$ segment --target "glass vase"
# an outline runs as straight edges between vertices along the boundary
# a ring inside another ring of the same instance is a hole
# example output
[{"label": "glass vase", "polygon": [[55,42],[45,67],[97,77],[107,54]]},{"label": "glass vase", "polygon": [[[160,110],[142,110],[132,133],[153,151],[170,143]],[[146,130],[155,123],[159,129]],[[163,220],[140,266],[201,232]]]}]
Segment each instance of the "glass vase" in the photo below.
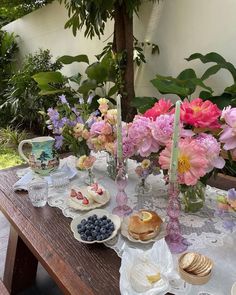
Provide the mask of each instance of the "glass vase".
[{"label": "glass vase", "polygon": [[189,212],[194,213],[198,211],[203,207],[205,200],[205,192],[206,186],[200,181],[198,181],[196,185],[192,186],[187,186],[181,187],[182,199],[182,200],[184,207],[185,212]]},{"label": "glass vase", "polygon": [[[107,169],[107,173],[110,178],[115,181],[116,180],[117,172],[117,158],[109,153],[108,152],[106,157]],[[127,159],[124,159],[124,168],[126,173],[127,173],[128,161]],[[127,176],[128,178],[128,175]]]},{"label": "glass vase", "polygon": [[144,202],[147,201],[152,205],[151,202],[151,194],[150,194],[152,189],[151,184],[147,182],[146,178],[141,177],[140,176],[139,181],[135,187],[135,191],[137,198],[137,210],[140,210],[145,208]]},{"label": "glass vase", "polygon": [[96,181],[95,178],[95,176],[92,170],[92,166],[91,168],[88,168],[87,171],[87,175],[84,179],[84,183],[90,186]]},{"label": "glass vase", "polygon": [[117,168],[116,157],[115,157],[109,153],[108,152],[106,157],[107,169],[107,173],[109,177],[113,180],[117,179],[116,178],[117,172]]}]

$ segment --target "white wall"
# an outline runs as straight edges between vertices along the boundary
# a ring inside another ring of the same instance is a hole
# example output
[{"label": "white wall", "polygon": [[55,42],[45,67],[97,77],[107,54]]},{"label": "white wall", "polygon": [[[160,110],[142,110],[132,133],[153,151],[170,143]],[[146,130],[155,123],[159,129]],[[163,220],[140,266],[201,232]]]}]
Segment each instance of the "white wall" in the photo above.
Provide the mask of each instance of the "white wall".
[{"label": "white wall", "polygon": [[[215,51],[221,54],[229,61],[236,65],[236,20],[235,16],[236,6],[236,0],[164,0],[157,8],[157,4],[145,3],[140,11],[140,17],[135,19],[135,35],[141,40],[148,40],[158,44],[161,52],[160,55],[151,56],[147,47],[147,59],[149,63],[136,69],[135,81],[136,83],[136,95],[153,95],[158,96],[156,90],[149,82],[157,73],[176,76],[180,71],[188,67],[193,67],[200,75],[206,67],[199,62],[186,62],[184,59],[194,52],[207,53],[211,51]],[[104,40],[112,34],[112,24],[108,24],[105,36],[100,41],[96,39],[92,40],[84,38],[82,31],[75,39],[70,29],[65,30],[64,25],[67,19],[67,11],[55,1],[55,2],[20,19],[13,22],[5,27],[7,31],[14,32],[20,36],[20,44],[21,56],[34,51],[40,47],[44,49],[49,48],[55,57],[63,55],[73,55],[85,53],[89,55],[91,61],[95,60],[94,55],[100,52],[105,45]],[[228,86],[232,81],[231,77],[226,71],[222,71],[214,78],[209,79],[209,84],[215,88],[219,94],[227,84]],[[65,74],[71,74],[76,72],[83,65],[74,63],[70,66],[66,66],[64,70]]]}]

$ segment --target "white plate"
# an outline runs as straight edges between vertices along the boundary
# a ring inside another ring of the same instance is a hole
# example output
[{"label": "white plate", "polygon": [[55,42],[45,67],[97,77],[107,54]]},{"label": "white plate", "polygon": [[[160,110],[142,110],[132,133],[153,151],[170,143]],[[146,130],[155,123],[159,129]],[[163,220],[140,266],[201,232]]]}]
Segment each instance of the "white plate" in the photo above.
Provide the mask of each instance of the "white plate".
[{"label": "white plate", "polygon": [[[119,216],[115,215],[114,215],[103,209],[96,209],[94,210],[89,212],[81,216],[78,216],[73,219],[71,223],[71,230],[73,231],[75,239],[83,243],[89,244],[98,243],[103,243],[108,241],[112,239],[116,236],[121,225],[121,221]],[[111,236],[108,238],[104,240],[100,241],[85,241],[81,239],[80,235],[77,230],[77,225],[82,221],[80,220],[85,219],[94,214],[95,214],[100,218],[105,215],[114,223],[114,230]]]},{"label": "white plate", "polygon": [[[98,203],[94,201],[94,202],[90,204],[85,206],[80,204],[72,198],[68,196],[67,203],[69,207],[75,209],[73,210],[87,211],[102,207],[108,203],[110,199],[110,195],[108,191],[107,190],[105,195],[104,193],[104,201],[102,203]],[[86,191],[85,187],[81,187],[81,190]],[[88,196],[88,199],[90,199],[92,198]],[[85,196],[86,198],[86,193]]]},{"label": "white plate", "polygon": [[145,241],[135,239],[131,236],[130,235],[128,231],[129,217],[124,217],[124,218],[121,225],[121,234],[125,237],[130,241],[136,243],[141,243],[146,244],[157,241],[165,237],[167,233],[166,230],[166,223],[164,222],[161,224],[160,231],[157,235],[157,236],[149,240]]},{"label": "white plate", "polygon": [[231,294],[232,295],[236,295],[236,282],[232,285]]}]

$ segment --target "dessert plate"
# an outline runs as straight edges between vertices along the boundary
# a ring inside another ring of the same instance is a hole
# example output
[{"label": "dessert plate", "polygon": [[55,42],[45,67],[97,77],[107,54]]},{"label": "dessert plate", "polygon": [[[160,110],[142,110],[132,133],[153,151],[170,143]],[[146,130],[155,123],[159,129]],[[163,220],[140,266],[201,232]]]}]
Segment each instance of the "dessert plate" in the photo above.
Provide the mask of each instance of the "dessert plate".
[{"label": "dessert plate", "polygon": [[166,230],[166,224],[163,220],[163,222],[160,227],[159,233],[155,236],[157,237],[152,238],[149,240],[145,241],[137,239],[135,239],[130,235],[128,231],[129,217],[124,217],[124,218],[121,225],[121,234],[125,237],[130,241],[135,243],[139,243],[146,244],[157,241],[165,237],[167,233]]},{"label": "dessert plate", "polygon": [[[119,229],[120,229],[121,223],[120,217],[116,215],[114,215],[103,209],[95,209],[81,216],[78,216],[73,219],[70,226],[76,240],[80,241],[80,242],[88,244],[99,243],[104,243],[114,238],[117,234]],[[79,234],[77,229],[77,225],[81,223],[82,219],[86,219],[90,216],[94,215],[95,214],[100,218],[105,215],[108,218],[114,223],[114,230],[110,237],[101,241],[85,241],[81,239],[80,234]]]},{"label": "dessert plate", "polygon": [[[76,201],[72,198],[70,196],[67,200],[67,203],[69,207],[75,210],[86,211],[92,210],[98,208],[99,208],[105,205],[109,202],[110,198],[110,195],[108,191],[106,191],[106,193],[104,195],[104,199],[102,203],[98,203],[94,201],[94,202],[85,206]],[[82,186],[81,191],[85,191],[85,187],[83,188]],[[86,194],[85,195],[86,197]]]}]

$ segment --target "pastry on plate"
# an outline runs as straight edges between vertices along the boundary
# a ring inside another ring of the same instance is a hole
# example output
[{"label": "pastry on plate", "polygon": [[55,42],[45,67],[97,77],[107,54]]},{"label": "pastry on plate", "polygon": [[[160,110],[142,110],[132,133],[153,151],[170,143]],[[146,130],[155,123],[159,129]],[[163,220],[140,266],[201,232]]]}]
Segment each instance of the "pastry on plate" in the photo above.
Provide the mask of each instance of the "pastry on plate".
[{"label": "pastry on plate", "polygon": [[104,199],[106,199],[106,191],[104,187],[100,185],[96,182],[97,183],[93,183],[90,187],[89,185],[87,188],[88,193],[94,201],[98,203],[104,203]]},{"label": "pastry on plate", "polygon": [[91,197],[88,193],[86,189],[84,188],[79,189],[74,187],[73,187],[70,192],[70,195],[68,200],[69,204],[69,205],[73,205],[70,207],[74,207],[77,203],[79,206],[86,207],[87,207],[94,203],[93,199]]},{"label": "pastry on plate", "polygon": [[153,211],[143,209],[136,213],[132,215],[129,219],[128,229],[129,235],[133,237],[134,239],[139,240],[146,241],[156,237],[160,230],[160,227],[163,222],[161,218]]}]

